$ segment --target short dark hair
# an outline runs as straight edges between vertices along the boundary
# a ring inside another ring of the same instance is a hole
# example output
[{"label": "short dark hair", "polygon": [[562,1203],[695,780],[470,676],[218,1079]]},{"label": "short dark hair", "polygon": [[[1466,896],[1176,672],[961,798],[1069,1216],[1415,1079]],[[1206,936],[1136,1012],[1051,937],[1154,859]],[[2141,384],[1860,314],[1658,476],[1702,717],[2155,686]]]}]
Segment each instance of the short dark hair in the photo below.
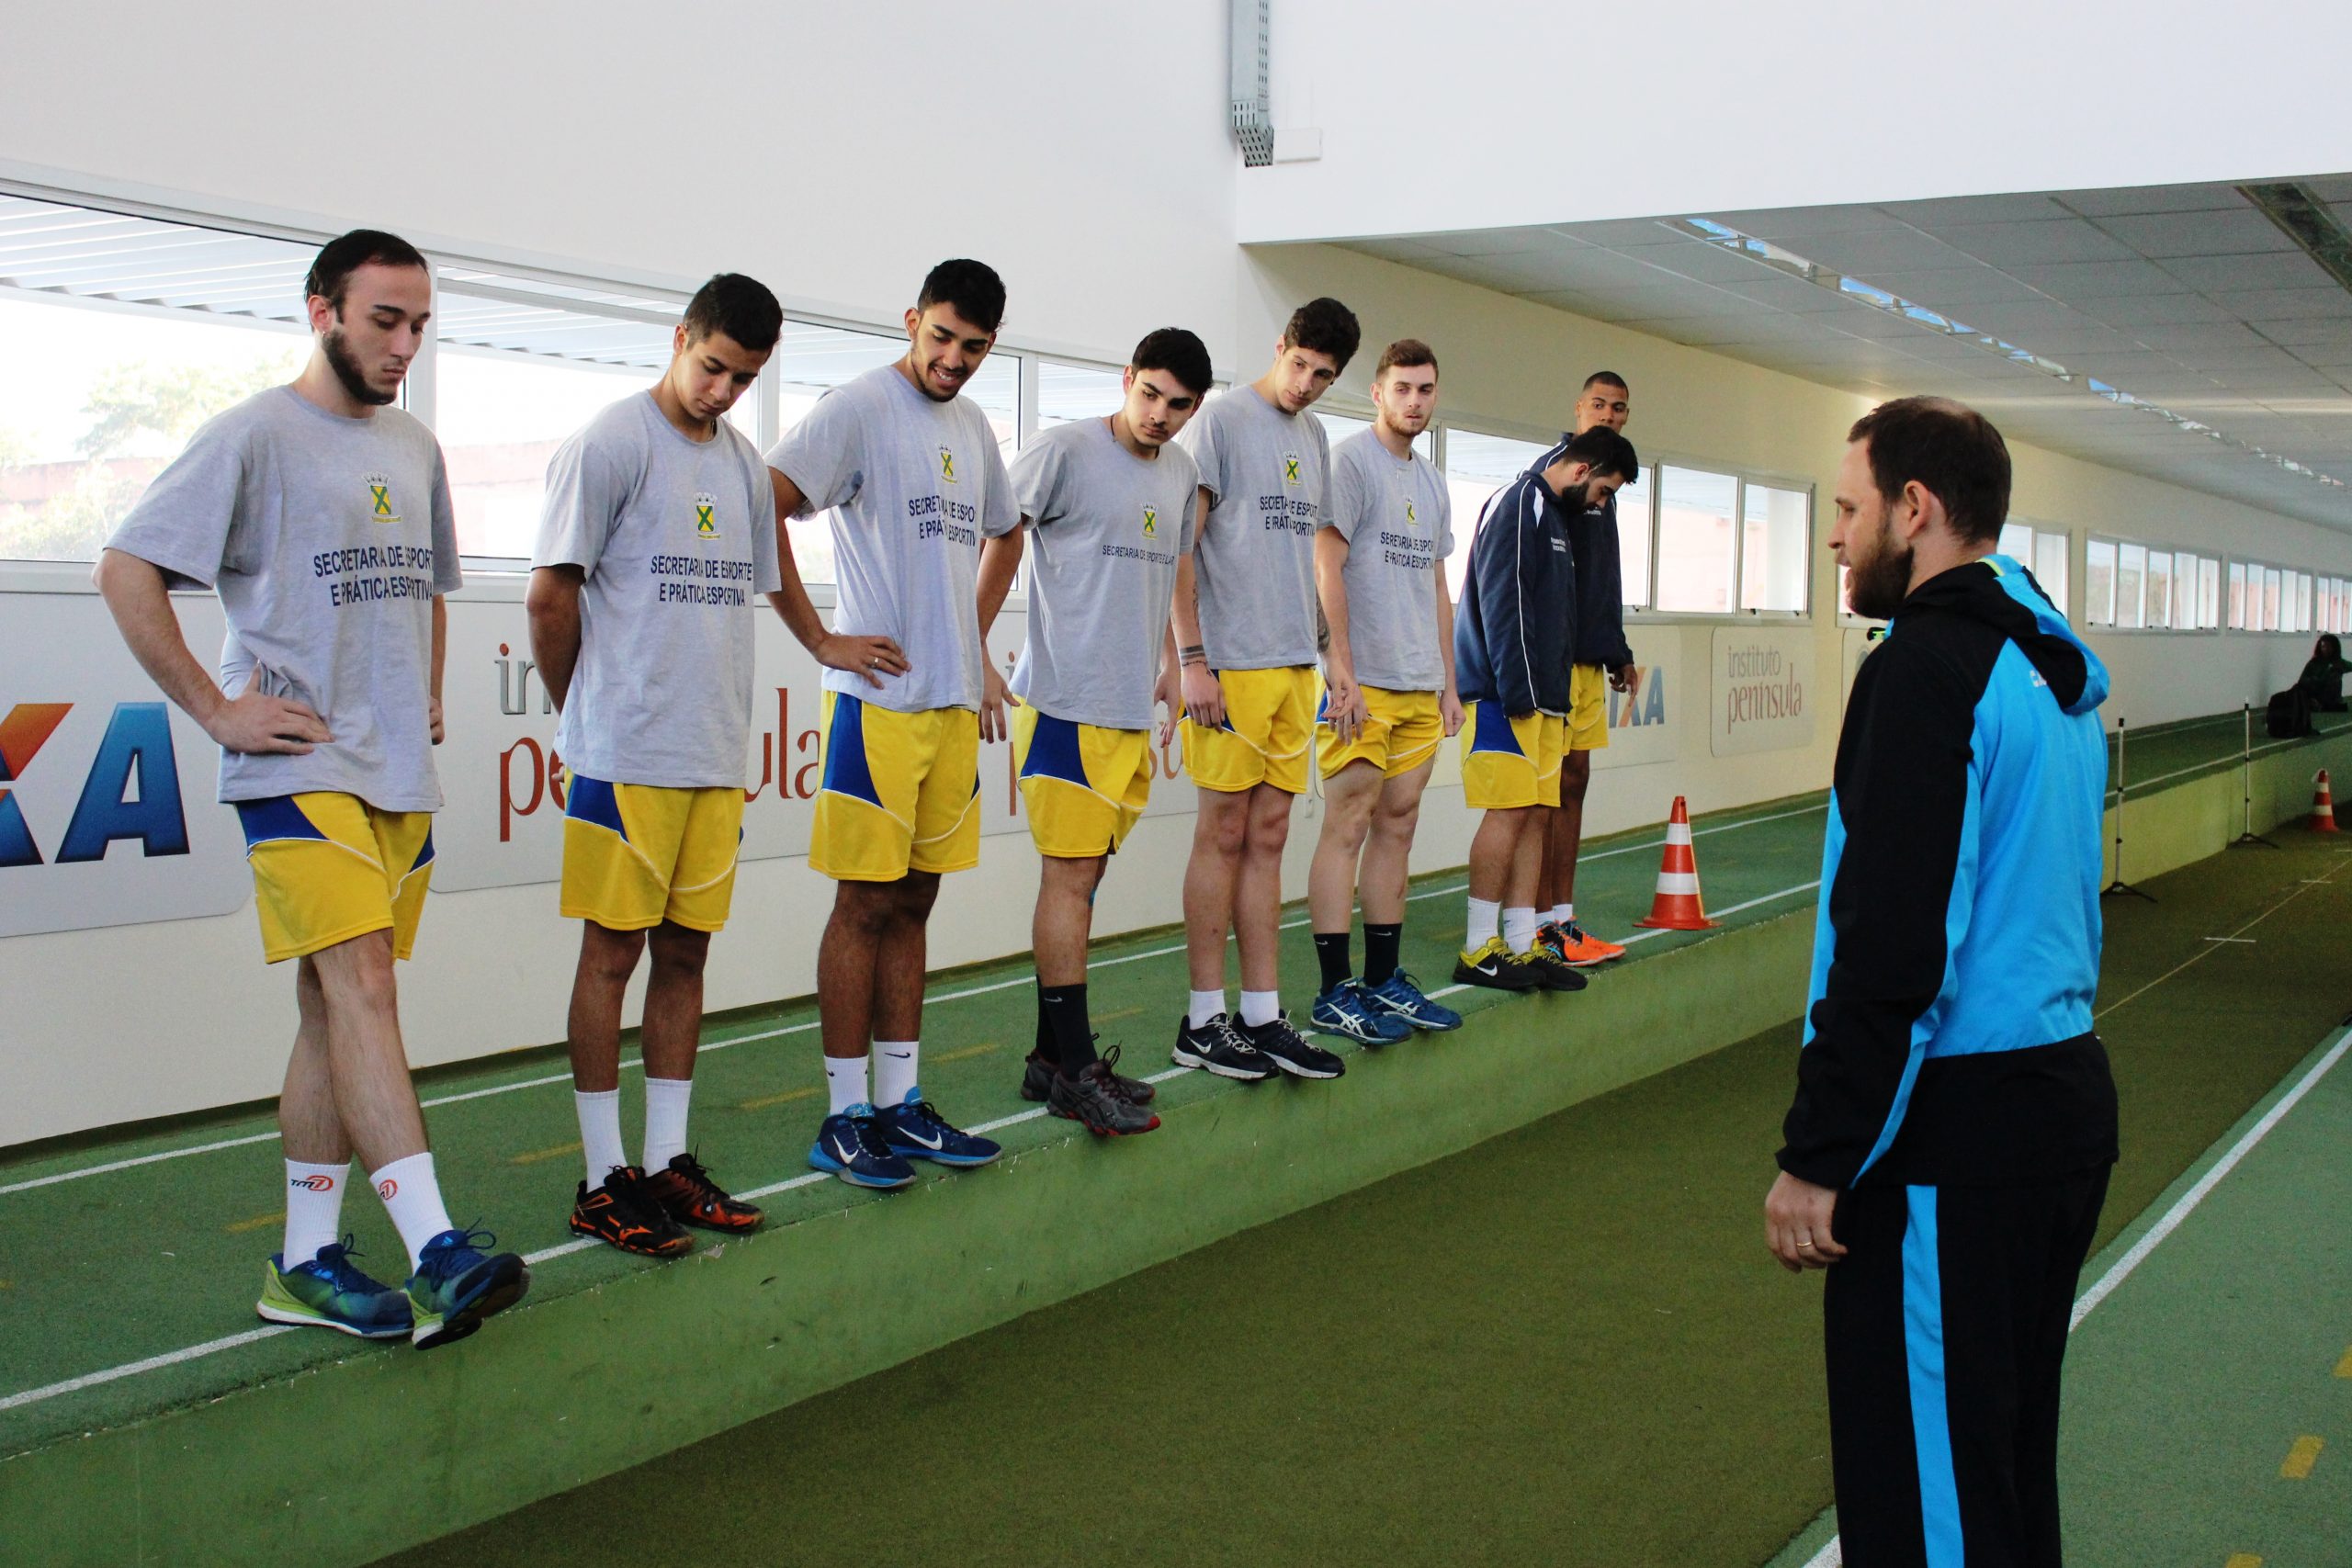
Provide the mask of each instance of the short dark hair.
[{"label": "short dark hair", "polygon": [[374,265],[430,269],[425,257],[413,244],[388,231],[362,229],[349,231],[328,242],[316,254],[304,282],[305,299],[324,297],[340,314],[350,275],[364,265]]},{"label": "short dark hair", "polygon": [[1361,344],[1361,328],[1356,315],[1341,302],[1329,297],[1318,297],[1295,310],[1286,324],[1283,339],[1289,346],[1330,355],[1339,369],[1343,370]]},{"label": "short dark hair", "polygon": [[1579,391],[1588,390],[1597,385],[1611,386],[1629,393],[1631,389],[1623,377],[1612,371],[1604,369],[1594,372],[1586,378]]},{"label": "short dark hair", "polygon": [[780,337],[783,315],[779,302],[767,288],[745,275],[725,273],[712,276],[693,296],[682,318],[689,344],[718,332],[746,349],[760,353],[774,349]]},{"label": "short dark hair", "polygon": [[1917,481],[1941,502],[1956,534],[1968,544],[1995,543],[2007,518],[2012,482],[2012,462],[2000,432],[1978,412],[1951,399],[1912,396],[1881,404],[1852,425],[1848,441],[1866,443],[1873,482],[1883,499],[1893,502],[1909,482]]},{"label": "short dark hair", "polygon": [[1421,340],[1408,338],[1396,341],[1385,349],[1376,365],[1374,378],[1376,382],[1384,378],[1389,369],[1399,367],[1411,367],[1427,365],[1435,375],[1439,369],[1437,359],[1430,346]]},{"label": "short dark hair", "polygon": [[1169,327],[1151,332],[1138,343],[1130,358],[1130,367],[1136,370],[1157,369],[1167,371],[1198,399],[1206,398],[1215,378],[1210,355],[1200,338],[1186,329]]},{"label": "short dark hair", "polygon": [[1006,292],[1000,276],[986,264],[967,258],[954,258],[939,263],[926,276],[916,303],[918,313],[941,303],[949,306],[963,319],[993,335],[999,329],[1005,310]]},{"label": "short dark hair", "polygon": [[1603,425],[1597,425],[1569,438],[1563,446],[1561,457],[1554,460],[1585,464],[1595,473],[1615,473],[1626,483],[1635,482],[1639,477],[1639,460],[1633,444],[1620,433]]}]

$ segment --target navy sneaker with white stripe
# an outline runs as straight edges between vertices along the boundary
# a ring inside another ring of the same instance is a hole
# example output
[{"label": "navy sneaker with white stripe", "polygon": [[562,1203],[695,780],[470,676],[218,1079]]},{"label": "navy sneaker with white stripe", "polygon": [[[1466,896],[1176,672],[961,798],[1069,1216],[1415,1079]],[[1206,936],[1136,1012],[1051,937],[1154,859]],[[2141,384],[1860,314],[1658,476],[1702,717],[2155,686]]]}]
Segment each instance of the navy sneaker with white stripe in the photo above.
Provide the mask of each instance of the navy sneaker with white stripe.
[{"label": "navy sneaker with white stripe", "polygon": [[954,1167],[971,1167],[989,1163],[1001,1156],[1002,1147],[994,1141],[960,1131],[948,1122],[917,1089],[910,1089],[900,1105],[876,1109],[874,1122],[890,1153],[902,1160],[919,1158]]},{"label": "navy sneaker with white stripe", "polygon": [[874,1107],[862,1102],[826,1118],[808,1156],[809,1166],[855,1186],[883,1190],[901,1188],[913,1182],[916,1175],[909,1162],[893,1153],[878,1131]]},{"label": "navy sneaker with white stripe", "polygon": [[1409,1038],[1414,1027],[1408,1021],[1373,1005],[1362,982],[1351,976],[1315,998],[1309,1015],[1310,1027],[1319,1032],[1341,1035],[1370,1044],[1394,1043]]},{"label": "navy sneaker with white stripe", "polygon": [[1464,1021],[1458,1012],[1429,999],[1410,975],[1400,967],[1378,987],[1365,988],[1364,998],[1375,1010],[1406,1022],[1412,1028],[1430,1032],[1445,1032],[1460,1028]]}]

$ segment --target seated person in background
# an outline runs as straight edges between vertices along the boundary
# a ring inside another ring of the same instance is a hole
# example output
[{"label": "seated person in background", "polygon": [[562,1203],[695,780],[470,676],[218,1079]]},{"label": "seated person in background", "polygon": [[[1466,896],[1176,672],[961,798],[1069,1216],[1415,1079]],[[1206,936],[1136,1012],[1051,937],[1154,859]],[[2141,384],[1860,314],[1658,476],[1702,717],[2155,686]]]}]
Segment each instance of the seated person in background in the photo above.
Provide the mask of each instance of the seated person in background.
[{"label": "seated person in background", "polygon": [[2343,683],[2348,668],[2342,655],[2340,640],[2336,635],[2325,632],[2317,638],[2312,658],[2306,664],[2296,683],[2309,696],[2314,710],[2333,712],[2347,711]]}]

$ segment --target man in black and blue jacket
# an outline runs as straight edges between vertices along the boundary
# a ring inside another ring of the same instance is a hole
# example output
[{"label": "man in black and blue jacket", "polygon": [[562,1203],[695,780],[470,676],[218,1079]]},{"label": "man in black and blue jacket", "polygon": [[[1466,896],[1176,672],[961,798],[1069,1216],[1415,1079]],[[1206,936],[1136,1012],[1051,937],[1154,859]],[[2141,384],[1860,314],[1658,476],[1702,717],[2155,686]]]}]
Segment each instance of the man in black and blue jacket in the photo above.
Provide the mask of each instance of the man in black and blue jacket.
[{"label": "man in black and blue jacket", "polygon": [[1575,570],[1568,530],[1571,519],[1605,502],[1639,470],[1633,446],[1613,430],[1598,426],[1568,440],[1546,466],[1521,474],[1489,498],[1474,536],[1454,630],[1457,688],[1466,709],[1462,736],[1465,804],[1485,813],[1470,849],[1467,936],[1453,977],[1459,983],[1509,989],[1582,989],[1585,977],[1537,944],[1534,904],[1544,816],[1558,804],[1576,638]]},{"label": "man in black and blue jacket", "polygon": [[1804,1051],[1767,1213],[1769,1247],[1788,1269],[1829,1268],[1824,1308],[1833,1457],[1844,1561],[1856,1568],[1989,1562],[2054,1567],[2061,1562],[2056,1470],[2060,1372],[2075,1291],[2118,1151],[2116,1093],[2092,1020],[2100,948],[2101,822],[2107,753],[2095,710],[2108,692],[2108,674],[2020,563],[1992,552],[2007,509],[2011,465],[1998,431],[1971,410],[1940,399],[1908,399],[1883,405],[1854,425],[1841,469],[1831,544],[1849,570],[1853,612],[1892,624],[1856,677],[1835,765]]}]

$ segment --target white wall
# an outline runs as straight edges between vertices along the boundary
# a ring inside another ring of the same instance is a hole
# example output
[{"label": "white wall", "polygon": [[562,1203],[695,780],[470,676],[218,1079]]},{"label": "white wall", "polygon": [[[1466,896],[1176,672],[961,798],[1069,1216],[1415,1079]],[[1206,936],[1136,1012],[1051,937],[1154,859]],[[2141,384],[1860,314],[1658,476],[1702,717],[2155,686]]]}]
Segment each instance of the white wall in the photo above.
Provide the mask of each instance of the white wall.
[{"label": "white wall", "polygon": [[2352,118],[2333,111],[2352,43],[2352,8],[2304,0],[2260,0],[2222,12],[2185,0],[2153,0],[2132,7],[2001,0],[1973,6],[1790,6],[1707,2],[1595,8],[1525,0],[1431,7],[1419,0],[1274,0],[1270,71],[1276,126],[1321,130],[1321,160],[1248,172],[1238,188],[1244,242],[1339,238],[1772,207],[2282,176],[2352,167]]}]

